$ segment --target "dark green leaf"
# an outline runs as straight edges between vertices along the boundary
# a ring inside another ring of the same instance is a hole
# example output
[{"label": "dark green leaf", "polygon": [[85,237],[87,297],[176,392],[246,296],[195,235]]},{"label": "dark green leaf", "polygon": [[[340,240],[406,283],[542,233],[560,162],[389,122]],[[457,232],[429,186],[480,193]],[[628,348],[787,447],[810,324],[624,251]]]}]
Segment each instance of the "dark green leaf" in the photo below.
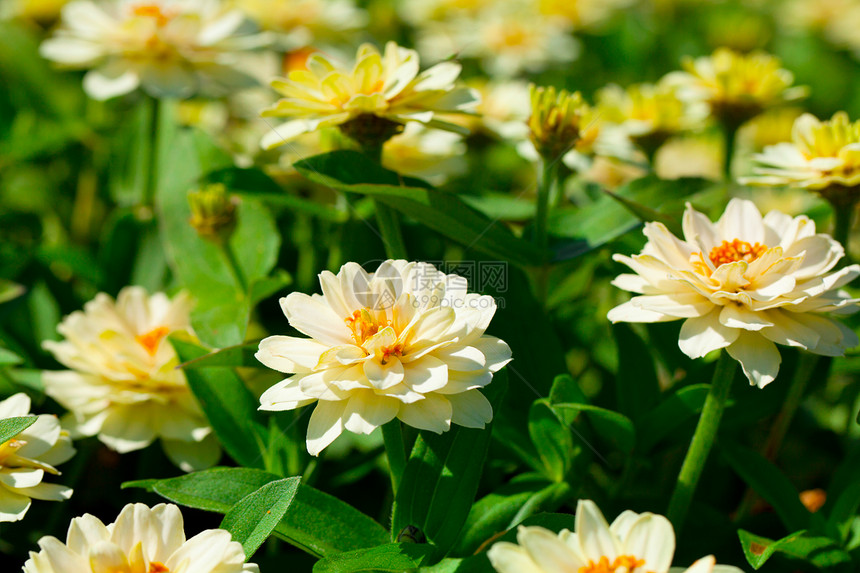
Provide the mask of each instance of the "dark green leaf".
[{"label": "dark green leaf", "polygon": [[[389,533],[375,521],[343,501],[306,485],[301,484],[285,515],[275,529],[275,535],[315,556],[325,556],[352,550],[380,545],[389,541]],[[151,487],[155,492],[173,502],[190,507],[225,514],[239,501],[268,483],[278,480],[279,476],[259,470],[247,468],[213,468],[208,470],[159,481],[153,484],[149,480],[129,483],[125,486]]]},{"label": "dark green leaf", "polygon": [[553,404],[552,408],[577,412],[585,412],[587,418],[600,436],[610,442],[622,452],[631,452],[635,445],[636,439],[635,429],[631,420],[625,416],[616,412],[588,404],[575,404],[564,403],[560,404]]},{"label": "dark green leaf", "polygon": [[[728,462],[741,478],[774,508],[786,528],[790,531],[796,531],[800,529],[810,529],[813,523],[813,516],[801,502],[797,490],[785,475],[770,462],[754,451],[736,444],[726,443],[720,443],[721,451]],[[821,521],[821,517],[816,515],[817,519]]]},{"label": "dark green leaf", "polygon": [[[258,402],[235,372],[228,367],[187,369],[185,373],[189,386],[207,417],[221,443],[233,459],[246,467],[264,468],[264,446],[268,441],[266,426],[258,410]],[[170,337],[170,341],[177,353],[180,361],[185,362],[206,356],[209,352],[204,348],[175,337]]]},{"label": "dark green leaf", "polygon": [[14,365],[22,363],[23,359],[19,356],[13,352],[5,348],[0,347],[0,367]]},{"label": "dark green leaf", "polygon": [[291,477],[267,483],[259,489],[240,500],[227,512],[219,527],[231,533],[233,540],[242,543],[247,562],[251,557],[277,526],[289,508],[296,494],[301,481],[301,477]]},{"label": "dark green leaf", "polygon": [[629,325],[621,323],[612,326],[614,338],[618,347],[619,363],[615,387],[619,412],[637,421],[641,415],[650,410],[657,404],[660,398],[660,388],[654,364],[653,351],[633,330]]},{"label": "dark green leaf", "polygon": [[0,419],[0,444],[1,444],[13,438],[21,432],[33,424],[39,418],[36,416],[24,416],[22,417],[15,417],[3,419]]},{"label": "dark green leaf", "polygon": [[181,363],[178,367],[186,370],[213,367],[260,367],[261,363],[254,358],[259,346],[259,341],[254,341],[213,351],[194,359]]},{"label": "dark green leaf", "polygon": [[532,441],[543,463],[547,477],[555,482],[562,482],[570,469],[573,457],[574,447],[570,428],[544,398],[534,402],[530,408],[528,430]]},{"label": "dark green leaf", "polygon": [[756,571],[777,552],[783,553],[793,558],[800,559],[828,571],[849,573],[854,570],[851,561],[850,555],[840,548],[830,538],[809,536],[803,529],[776,541],[764,537],[758,536],[740,529],[738,533],[746,559]]},{"label": "dark green leaf", "polygon": [[388,544],[377,547],[357,550],[328,557],[317,562],[313,568],[313,573],[347,573],[365,571],[384,571],[401,572],[414,569],[427,562],[436,549],[432,545],[402,542]]},{"label": "dark green leaf", "polygon": [[686,422],[701,412],[710,387],[710,384],[698,384],[681,388],[649,412],[643,415],[636,425],[639,432],[639,444],[641,452],[648,452],[661,440],[673,433]]},{"label": "dark green leaf", "polygon": [[514,236],[504,227],[475,211],[455,195],[426,187],[419,181],[401,177],[371,161],[364,154],[353,151],[343,150],[316,156],[297,162],[294,166],[301,174],[312,181],[341,191],[365,194],[417,220],[428,227],[467,246],[526,267],[533,265],[541,259],[541,255],[533,245]]},{"label": "dark green leaf", "polygon": [[[440,435],[422,431],[413,449],[397,493],[392,527],[393,531],[400,531],[407,526],[416,526],[440,551],[442,556],[454,545],[467,518],[476,493],[491,435],[492,423],[484,430],[457,426]],[[483,389],[496,412],[506,388],[506,378],[502,371],[496,374],[493,382]]]}]

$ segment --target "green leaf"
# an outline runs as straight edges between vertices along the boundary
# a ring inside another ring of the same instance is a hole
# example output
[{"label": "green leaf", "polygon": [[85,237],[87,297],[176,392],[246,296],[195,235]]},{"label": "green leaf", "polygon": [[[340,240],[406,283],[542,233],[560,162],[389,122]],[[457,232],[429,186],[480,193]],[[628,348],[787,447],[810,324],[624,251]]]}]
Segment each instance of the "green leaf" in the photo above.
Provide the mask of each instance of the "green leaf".
[{"label": "green leaf", "polygon": [[23,359],[18,355],[11,351],[5,348],[0,347],[0,367],[14,365],[22,363]]},{"label": "green leaf", "polygon": [[841,543],[846,543],[851,530],[851,526],[858,513],[858,508],[860,508],[860,480],[844,489],[834,503],[830,512],[827,524],[829,529],[838,533],[837,541]]},{"label": "green leaf", "polygon": [[4,419],[0,419],[0,445],[13,438],[30,426],[39,418],[36,416],[25,416],[21,417],[13,417]]},{"label": "green leaf", "polygon": [[[265,455],[263,444],[268,442],[266,425],[258,410],[258,402],[235,372],[228,368],[194,368],[185,371],[188,383],[221,443],[233,459],[245,466],[263,468]],[[176,351],[180,361],[184,362],[203,357],[209,354],[207,350],[190,342],[171,336],[169,340]]]},{"label": "green leaf", "polygon": [[[208,136],[190,129],[178,129],[172,124],[172,108],[162,101],[163,111],[159,129],[164,132],[159,139],[158,186],[157,200],[163,240],[172,268],[182,283],[195,298],[196,304],[192,313],[192,324],[196,333],[204,343],[217,347],[232,346],[244,340],[252,303],[249,293],[243,292],[227,257],[221,248],[201,238],[188,222],[190,210],[186,194],[199,186],[199,178],[203,173],[232,164],[232,158],[214,144]],[[280,245],[280,236],[268,209],[252,199],[244,199],[237,209],[237,224],[228,242],[246,283],[251,285],[267,276],[276,263]]]},{"label": "green leaf", "polygon": [[182,363],[177,366],[183,370],[216,367],[226,367],[230,368],[239,367],[261,367],[261,363],[254,357],[259,347],[259,340],[216,350]]},{"label": "green leaf", "polygon": [[313,573],[347,573],[365,571],[385,571],[400,572],[412,570],[429,560],[435,549],[432,545],[406,542],[399,542],[366,549],[361,549],[328,557],[317,562],[313,568]]},{"label": "green leaf", "polygon": [[[274,532],[276,536],[315,556],[325,556],[383,544],[389,541],[389,533],[375,521],[348,504],[332,496],[304,484],[300,484],[292,502]],[[158,494],[175,503],[189,507],[225,514],[243,498],[258,490],[266,484],[278,480],[279,476],[260,470],[248,468],[214,468],[207,470],[165,480],[124,483],[128,487],[150,487]]]},{"label": "green leaf", "polygon": [[853,571],[850,555],[835,544],[830,538],[809,536],[805,530],[795,532],[786,537],[775,541],[739,529],[738,533],[745,556],[752,567],[757,570],[777,552],[783,553],[793,558],[804,560],[818,567],[830,571],[847,573]]},{"label": "green leaf", "polygon": [[[440,435],[422,431],[413,449],[396,496],[392,529],[396,533],[411,525],[418,528],[428,540],[438,547],[441,555],[445,554],[456,542],[467,518],[477,490],[491,435],[492,422],[484,429],[467,428],[455,425],[448,431]],[[494,380],[484,390],[495,412],[498,408],[507,385],[503,371],[496,374]]]},{"label": "green leaf", "polygon": [[710,384],[697,384],[682,388],[667,398],[656,407],[641,417],[637,422],[637,428],[639,435],[639,450],[646,454],[660,441],[678,430],[683,424],[692,419],[701,412],[710,387]]},{"label": "green leaf", "polygon": [[632,451],[635,445],[636,437],[634,426],[631,420],[620,413],[588,404],[574,403],[552,404],[553,409],[566,410],[576,412],[585,412],[589,421],[600,436],[610,442],[621,451],[628,453]]},{"label": "green leaf", "polygon": [[473,505],[456,548],[456,554],[471,555],[488,540],[500,533],[508,530],[532,515],[543,512],[556,510],[570,496],[571,488],[566,482],[548,484],[544,478],[526,478],[517,480],[482,498]]},{"label": "green leaf", "polygon": [[289,273],[282,269],[276,269],[271,276],[259,279],[251,285],[250,296],[253,306],[261,301],[279,292],[292,283],[292,277]]},{"label": "green leaf", "polygon": [[641,415],[650,410],[660,401],[660,388],[654,364],[653,351],[633,330],[628,324],[620,323],[612,326],[613,336],[617,344],[619,357],[616,381],[616,397],[619,411],[634,420],[638,420]]},{"label": "green leaf", "polygon": [[423,182],[403,177],[383,168],[369,159],[363,154],[355,151],[341,150],[305,159],[294,164],[294,168],[311,181],[342,191],[369,195],[378,201],[403,213],[445,236],[467,246],[526,267],[531,266],[541,259],[541,253],[531,244],[514,236],[504,227],[469,207],[456,195],[427,187]]},{"label": "green leaf", "polygon": [[571,466],[574,452],[574,447],[570,429],[563,419],[559,416],[546,399],[539,399],[534,402],[529,411],[528,431],[543,464],[547,477],[555,482],[563,482]]},{"label": "green leaf", "polygon": [[[638,213],[644,214],[656,209],[647,206],[661,206],[655,210],[662,214],[667,214],[672,220],[679,221],[684,201],[713,183],[696,179],[684,179],[673,181],[664,181],[652,175],[631,182],[616,190],[613,197],[606,195],[592,204],[580,208],[558,209],[548,218],[548,230],[553,236],[578,240],[575,244],[563,247],[568,251],[564,258],[581,254],[592,250],[618,237],[639,225],[642,221],[630,211],[634,204],[643,206]],[[622,204],[618,199],[623,199],[626,204]]]},{"label": "green leaf", "polygon": [[462,195],[462,200],[491,219],[505,221],[527,221],[534,218],[536,211],[536,205],[535,201],[528,199],[501,193],[487,193],[480,195]]},{"label": "green leaf", "polygon": [[292,210],[303,212],[329,221],[340,222],[346,221],[349,216],[348,212],[334,207],[299,197],[294,195],[260,169],[230,167],[213,171],[204,176],[202,183],[223,183],[230,191],[245,197],[258,200],[270,204],[281,205]]},{"label": "green leaf", "polygon": [[291,477],[267,483],[259,489],[240,500],[227,512],[219,527],[231,533],[233,540],[242,543],[247,562],[251,557],[277,526],[288,510],[296,494],[301,481],[301,477]]},{"label": "green leaf", "polygon": [[27,290],[21,285],[5,279],[0,279],[0,304],[10,301],[20,296]]},{"label": "green leaf", "polygon": [[731,443],[720,443],[722,454],[738,475],[754,490],[772,506],[789,532],[804,529],[810,529],[815,520],[821,521],[821,516],[812,514],[805,507],[800,500],[798,492],[790,481],[777,467],[753,450]]}]

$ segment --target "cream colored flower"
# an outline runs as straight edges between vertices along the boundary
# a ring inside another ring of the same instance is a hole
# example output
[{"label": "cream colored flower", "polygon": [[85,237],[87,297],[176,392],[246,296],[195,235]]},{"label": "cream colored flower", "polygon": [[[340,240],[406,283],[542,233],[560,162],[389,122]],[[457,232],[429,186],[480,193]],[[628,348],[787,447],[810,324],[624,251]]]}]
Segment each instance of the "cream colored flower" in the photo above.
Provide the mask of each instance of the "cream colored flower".
[{"label": "cream colored flower", "polygon": [[397,417],[410,426],[439,433],[449,430],[451,423],[481,429],[492,419],[492,407],[480,391],[512,357],[505,341],[483,334],[496,310],[494,298],[467,292],[466,278],[442,273],[429,264],[388,259],[373,273],[367,273],[356,263],[346,263],[337,275],[327,271],[319,274],[323,295],[292,293],[280,301],[291,326],[312,338],[272,336],[263,340],[255,357],[268,367],[293,375],[268,389],[260,398],[262,410],[291,410],[317,401],[308,426],[307,445],[309,453],[317,455],[345,430],[366,434]]},{"label": "cream colored flower", "polygon": [[[0,444],[0,522],[17,521],[23,518],[31,505],[31,498],[42,500],[61,501],[71,498],[72,489],[65,486],[42,482],[46,474],[60,475],[59,471],[54,467],[70,459],[75,453],[69,434],[61,429],[59,420],[53,415],[41,414],[33,424],[9,440]],[[29,416],[31,403],[27,394],[18,393],[0,402],[0,419]]]},{"label": "cream colored flower", "polygon": [[824,190],[832,186],[855,187],[860,185],[860,121],[850,122],[846,112],[837,112],[831,120],[822,122],[810,114],[804,114],[795,121],[792,130],[791,142],[781,143],[765,148],[764,152],[753,157],[758,166],[754,171],[755,176],[744,179],[741,182],[760,185],[782,186],[787,185],[813,190]]},{"label": "cream colored flower", "polygon": [[23,568],[23,573],[259,573],[258,565],[244,562],[246,557],[241,544],[231,540],[230,532],[220,529],[208,529],[186,540],[182,515],[178,507],[171,504],[159,504],[152,508],[138,503],[125,505],[114,523],[107,525],[93,515],[87,514],[71,520],[65,543],[52,536],[43,537],[38,541],[40,552],[31,552]]},{"label": "cream colored flower", "polygon": [[479,116],[476,122],[496,137],[511,141],[521,141],[527,139],[529,131],[527,123],[531,109],[530,90],[529,83],[519,80],[515,80],[496,82],[489,82],[478,80],[478,84],[473,80],[472,85],[481,93],[481,102],[476,110]]},{"label": "cream colored flower", "polygon": [[75,434],[87,436],[98,435],[98,439],[121,454],[144,448],[159,438],[167,456],[184,470],[201,469],[214,464],[220,456],[220,449],[210,427],[189,388],[183,371],[176,368],[179,357],[165,338],[173,332],[191,333],[189,318],[191,300],[183,293],[171,300],[163,292],[150,295],[142,287],[125,287],[115,300],[102,293],[85,305],[84,311],[76,311],[66,317],[58,327],[65,341],[44,341],[43,346],[70,370],[43,372],[45,392],[72,413],[65,422]]},{"label": "cream colored flower", "polygon": [[[675,549],[675,535],[671,524],[665,517],[647,512],[640,514],[628,510],[621,513],[610,526],[597,506],[591,500],[580,500],[577,504],[575,533],[565,529],[556,534],[544,528],[520,526],[517,533],[518,544],[497,541],[486,553],[494,569],[500,573],[669,573]],[[713,557],[709,556],[695,562],[685,573],[740,573],[739,569],[729,566],[717,566]],[[682,569],[672,568],[673,573]]]},{"label": "cream colored flower", "polygon": [[672,73],[666,76],[665,81],[680,88],[682,97],[693,100],[701,100],[710,104],[713,115],[725,121],[730,121],[738,125],[769,108],[805,97],[808,91],[806,87],[798,86],[792,87],[793,73],[781,67],[780,59],[763,52],[754,52],[750,54],[741,54],[726,48],[719,48],[710,56],[695,59],[685,58],[682,63],[685,71]]},{"label": "cream colored flower", "polygon": [[656,84],[637,84],[629,86],[625,89],[613,84],[601,89],[597,95],[597,109],[603,121],[616,124],[632,139],[647,152],[652,153],[670,137],[681,132],[701,127],[708,114],[708,108],[700,102],[685,101],[679,96],[677,88],[664,82]]},{"label": "cream colored flower", "polygon": [[232,4],[242,10],[263,29],[275,33],[279,47],[285,50],[293,50],[322,42],[333,41],[345,38],[349,32],[354,32],[366,25],[368,21],[367,13],[357,8],[352,0],[232,0]]},{"label": "cream colored flower", "polygon": [[542,14],[536,3],[525,0],[513,0],[506,2],[495,2],[487,3],[477,10],[459,13],[448,20],[429,22],[419,28],[417,45],[420,52],[432,60],[442,60],[453,56],[478,59],[488,74],[498,79],[515,77],[522,72],[540,72],[554,65],[569,63],[577,58],[580,50],[579,44],[571,32],[571,23],[562,16]]},{"label": "cream colored flower", "polygon": [[463,128],[444,119],[445,114],[468,112],[478,103],[477,94],[471,89],[454,87],[461,68],[456,62],[444,62],[419,73],[418,53],[389,41],[381,55],[373,45],[365,44],[359,48],[354,66],[350,70],[336,64],[320,53],[313,54],[307,61],[307,69],[291,71],[287,79],[277,79],[272,82],[273,88],[285,97],[261,113],[266,117],[286,117],[290,120],[274,128],[263,140],[262,145],[267,148],[279,145],[299,135],[329,126],[344,126],[352,120],[365,119],[372,123],[376,119],[396,125],[416,121],[430,127],[463,133]]},{"label": "cream colored flower", "polygon": [[680,331],[679,347],[691,358],[699,358],[716,349],[725,348],[731,357],[739,361],[750,383],[762,388],[776,378],[781,359],[775,343],[802,348],[819,355],[842,356],[846,349],[858,344],[858,337],[853,331],[823,313],[849,314],[857,310],[856,302],[841,288],[860,274],[860,265],[851,265],[829,274],[844,253],[843,247],[826,234],[816,234],[814,222],[805,216],[792,217],[773,210],[763,217],[751,201],[732,199],[718,222],[714,223],[688,205],[683,220],[684,240],[677,239],[662,223],[647,223],[644,232],[649,239],[641,254],[632,256],[614,255],[613,259],[629,266],[636,274],[622,274],[613,281],[613,285],[640,295],[610,310],[608,317],[613,322],[658,322],[686,319]]},{"label": "cream colored flower", "polygon": [[382,162],[383,166],[404,175],[421,178],[435,185],[441,185],[451,177],[466,173],[468,164],[464,156],[466,152],[466,145],[461,136],[453,133],[425,128],[419,124],[409,123],[401,134],[396,135],[386,142],[383,148]]},{"label": "cream colored flower", "polygon": [[74,0],[63,8],[62,25],[53,38],[46,40],[41,47],[41,55],[65,67],[90,70],[84,78],[84,88],[91,97],[102,100],[130,93],[139,87],[154,97],[186,97],[201,92],[224,92],[230,89],[254,85],[255,80],[238,69],[237,55],[241,51],[260,46],[266,39],[262,36],[240,35],[244,17],[240,10],[226,10],[221,0],[109,0],[98,2],[91,0]]}]

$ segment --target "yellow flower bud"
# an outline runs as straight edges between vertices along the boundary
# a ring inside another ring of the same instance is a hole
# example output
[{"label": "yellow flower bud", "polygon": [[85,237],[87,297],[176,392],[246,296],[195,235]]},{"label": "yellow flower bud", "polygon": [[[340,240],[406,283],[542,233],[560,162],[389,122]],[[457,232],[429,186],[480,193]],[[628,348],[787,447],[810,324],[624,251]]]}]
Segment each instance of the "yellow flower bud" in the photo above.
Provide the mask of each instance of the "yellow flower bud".
[{"label": "yellow flower bud", "polygon": [[202,189],[190,192],[188,198],[192,213],[189,222],[202,238],[213,241],[225,240],[232,232],[235,226],[236,217],[235,213],[237,202],[235,198],[230,196],[223,184],[211,184]]},{"label": "yellow flower bud", "polygon": [[600,130],[596,122],[596,115],[591,107],[583,99],[579,92],[570,93],[565,90],[556,91],[554,87],[538,87],[532,84],[530,88],[531,102],[531,115],[527,122],[530,132],[530,138],[538,152],[544,159],[552,160],[572,149],[584,152],[589,152]]}]

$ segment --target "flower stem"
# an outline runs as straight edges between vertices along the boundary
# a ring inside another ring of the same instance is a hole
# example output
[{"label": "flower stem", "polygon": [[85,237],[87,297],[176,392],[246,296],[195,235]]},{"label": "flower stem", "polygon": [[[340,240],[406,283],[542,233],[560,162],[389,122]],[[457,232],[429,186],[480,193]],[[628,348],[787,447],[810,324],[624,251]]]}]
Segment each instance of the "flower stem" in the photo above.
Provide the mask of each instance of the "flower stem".
[{"label": "flower stem", "polygon": [[685,458],[669,504],[667,516],[673,525],[676,535],[680,534],[699,480],[716,437],[720,422],[731,388],[737,364],[726,352],[722,352],[716,366],[710,389],[691,443]]},{"label": "flower stem", "polygon": [[148,134],[149,140],[148,152],[147,156],[148,166],[142,200],[142,206],[150,207],[154,205],[158,182],[159,138],[159,127],[161,111],[161,104],[159,99],[152,97],[146,97],[149,101],[149,130]]},{"label": "flower stem", "polygon": [[406,250],[401,231],[399,218],[397,212],[389,206],[378,201],[374,201],[376,212],[376,217],[387,256],[392,259],[405,259],[407,255]]},{"label": "flower stem", "polygon": [[732,174],[731,170],[737,136],[737,132],[740,126],[740,124],[729,121],[725,121],[723,125],[723,130],[725,141],[724,174],[727,181],[731,182],[732,178]]},{"label": "flower stem", "polygon": [[395,496],[398,490],[405,468],[407,460],[402,431],[401,422],[396,418],[382,426],[383,440],[388,458],[393,492]]},{"label": "flower stem", "polygon": [[550,199],[557,179],[558,169],[558,161],[542,158],[540,164],[540,169],[538,185],[537,208],[535,222],[535,232],[534,239],[541,255],[541,265],[537,272],[537,295],[542,304],[546,301],[547,295],[549,275],[549,263],[547,222],[550,209]]}]

